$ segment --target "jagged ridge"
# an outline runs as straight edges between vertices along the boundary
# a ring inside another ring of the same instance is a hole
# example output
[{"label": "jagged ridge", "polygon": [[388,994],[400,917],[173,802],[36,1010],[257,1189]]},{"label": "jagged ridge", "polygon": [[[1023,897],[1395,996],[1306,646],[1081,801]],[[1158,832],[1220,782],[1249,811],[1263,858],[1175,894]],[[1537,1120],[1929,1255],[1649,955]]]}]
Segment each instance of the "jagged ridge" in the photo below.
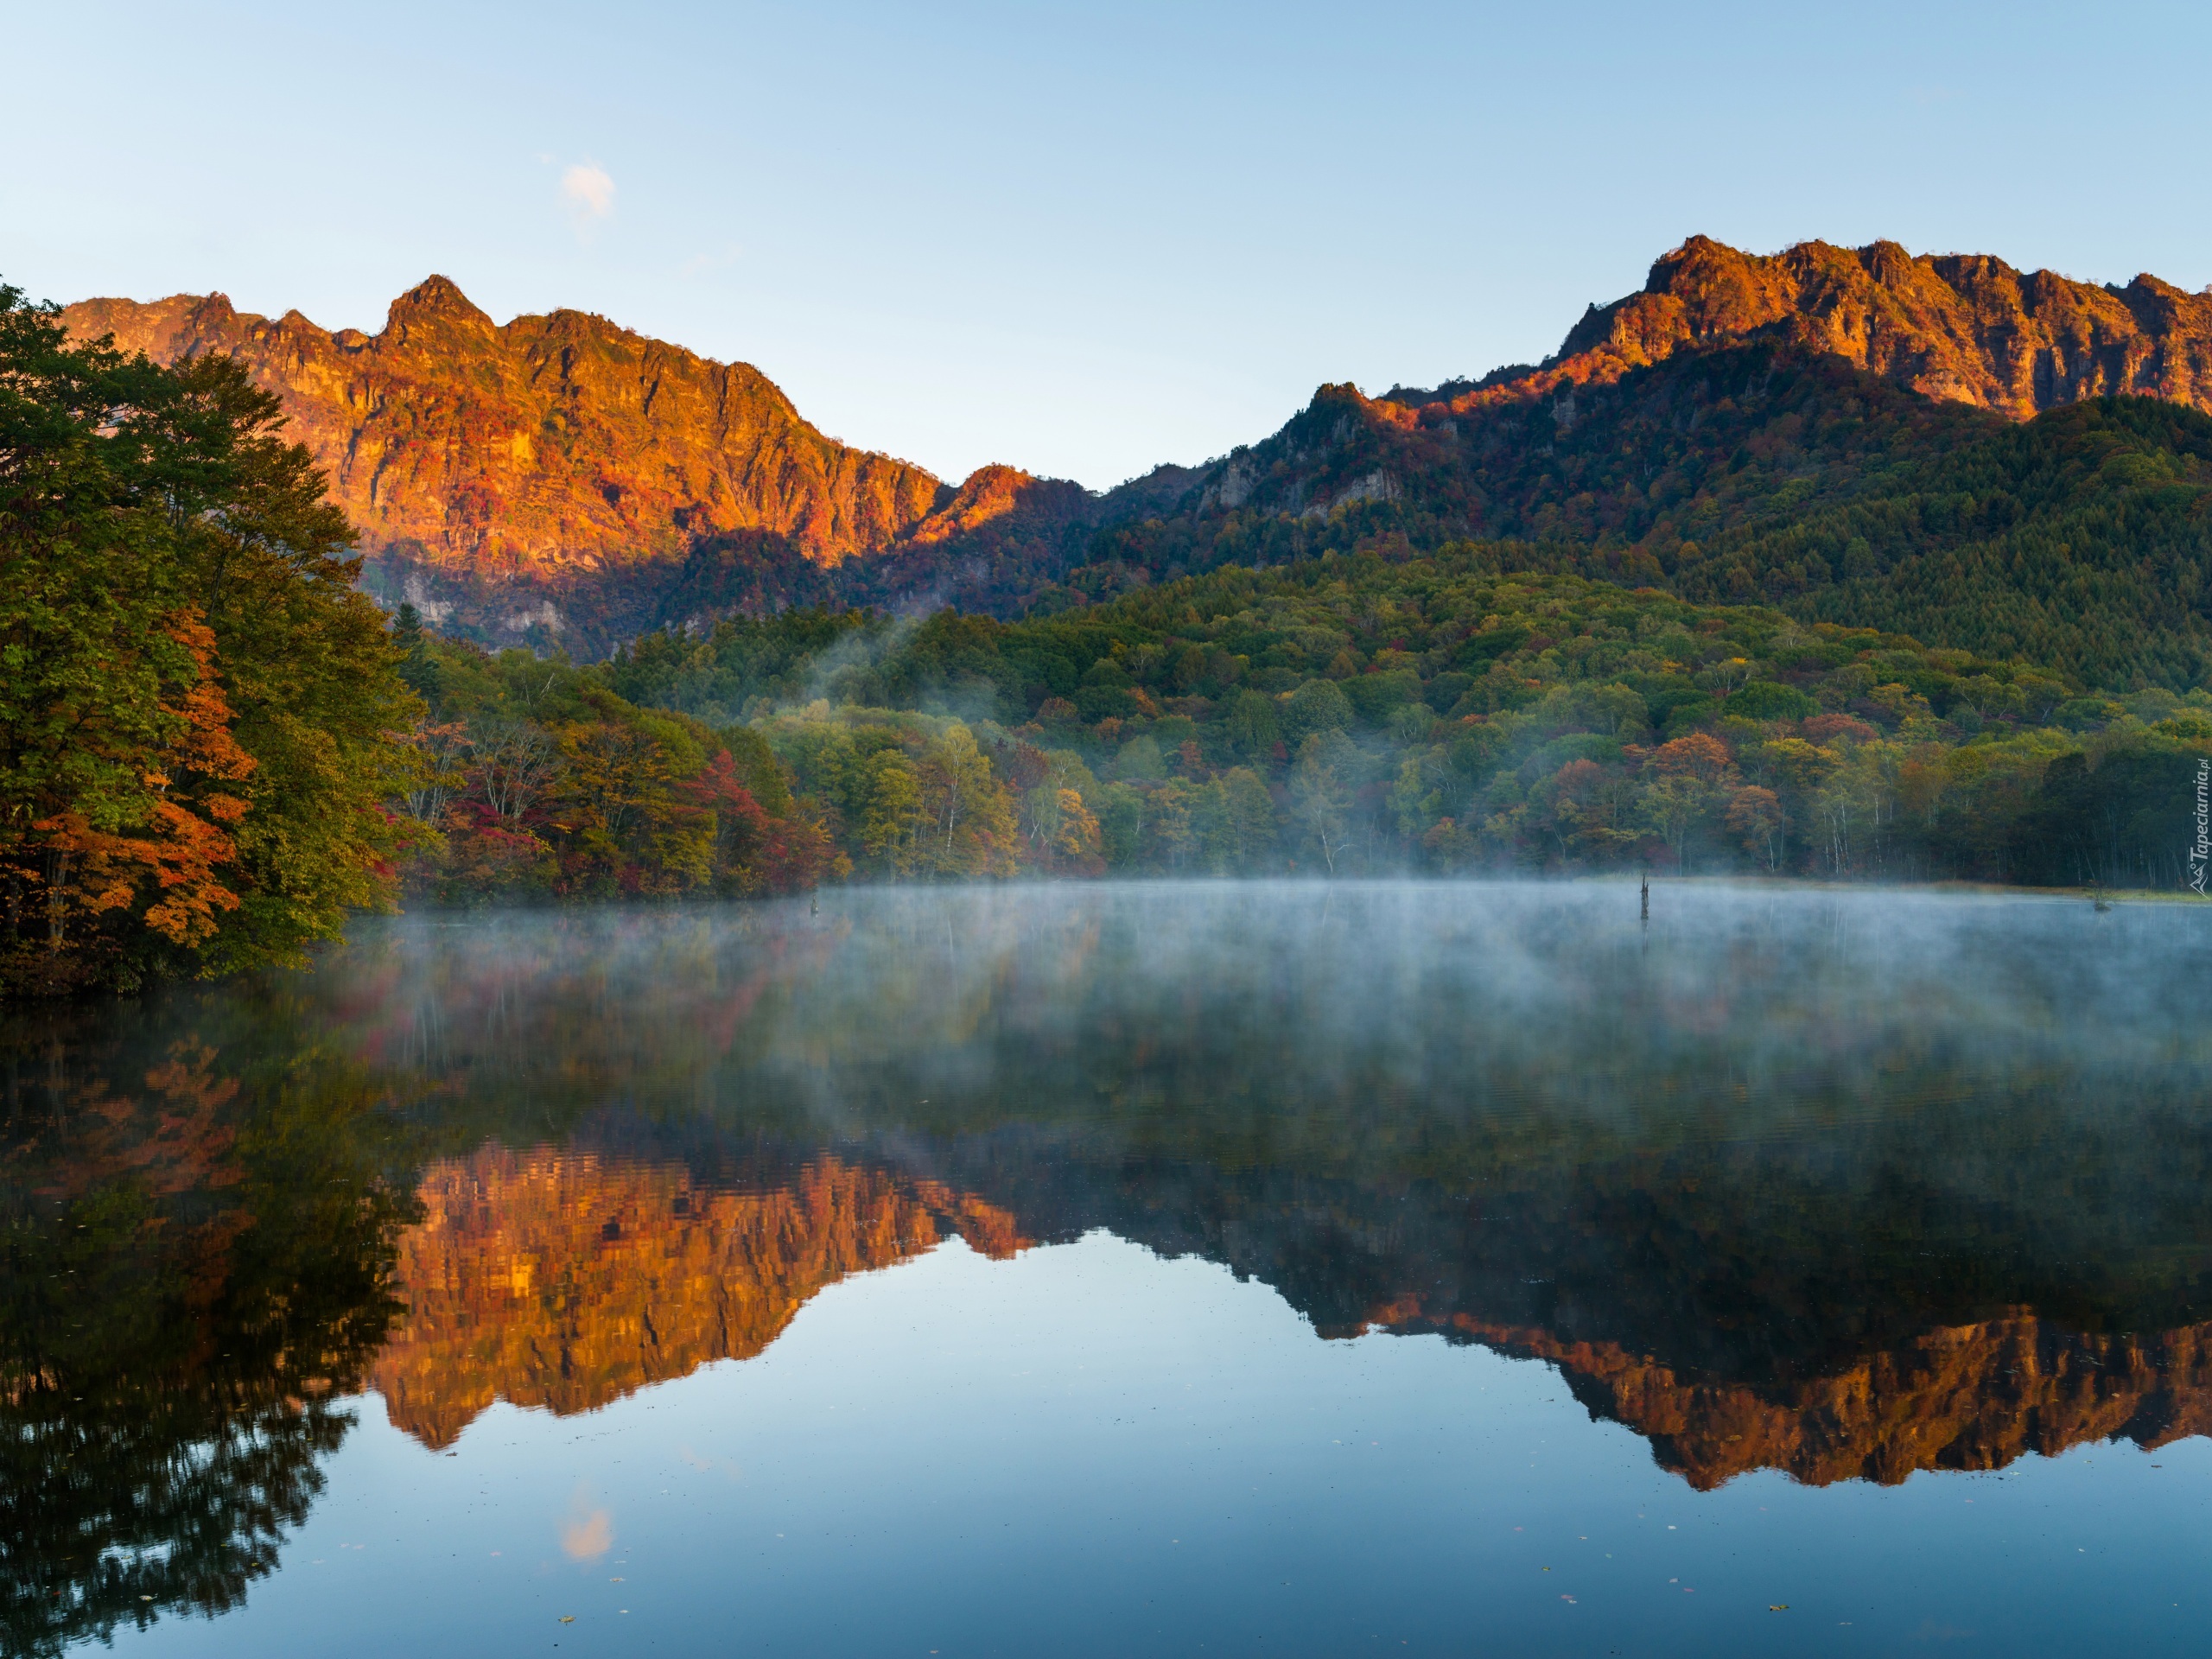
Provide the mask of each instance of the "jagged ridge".
[{"label": "jagged ridge", "polygon": [[2150,396],[2212,412],[2212,292],[2193,296],[2145,272],[2126,286],[2083,283],[2044,270],[2025,275],[1995,257],[1959,254],[1913,256],[1891,241],[1853,250],[1810,240],[1768,257],[1747,254],[1700,235],[1655,261],[1643,289],[1604,307],[1592,305],[1546,364],[1423,391],[1393,389],[1390,400],[1441,417],[1586,384],[1606,384],[1685,350],[1732,344],[1768,334],[1814,351],[1831,353],[1929,398],[1988,408],[2018,419],[2091,397]]},{"label": "jagged ridge", "polygon": [[[2149,275],[2102,287],[1976,255],[1913,256],[1887,241],[1852,251],[1812,241],[1763,257],[1696,236],[1656,261],[1642,291],[1587,312],[1545,364],[1370,399],[1348,385],[1327,386],[1277,435],[1198,469],[1168,467],[1103,495],[995,465],[954,487],[914,466],[823,437],[757,369],[716,364],[575,311],[494,324],[448,281],[435,276],[396,301],[382,333],[324,332],[295,312],[274,321],[236,312],[225,297],[85,301],[66,311],[70,327],[169,361],[199,351],[231,351],[279,395],[365,539],[370,586],[390,600],[410,596],[448,630],[599,653],[644,630],[799,601],[952,602],[1007,613],[1217,563],[1312,551],[1284,524],[1328,536],[1332,514],[1369,508],[1421,540],[1460,534],[1639,543],[1624,579],[1659,582],[1674,546],[1719,526],[1668,523],[1669,495],[1746,452],[1697,429],[1710,412],[1742,427],[1772,381],[1767,365],[1817,378],[1805,420],[1865,436],[1834,454],[1796,454],[1796,429],[1771,422],[1737,435],[1783,452],[1750,486],[1801,503],[1842,487],[1932,431],[1939,446],[2088,398],[2128,394],[2212,411],[2212,293],[2193,296]],[[1222,542],[1220,525],[1262,520],[1277,530]]]},{"label": "jagged ridge", "polygon": [[[100,298],[67,307],[63,317],[77,338],[112,334],[118,346],[168,363],[211,351],[233,354],[283,400],[294,432],[332,476],[332,493],[362,533],[365,551],[488,575],[540,575],[675,558],[708,537],[767,531],[808,560],[827,565],[912,537],[926,544],[1026,506],[1027,474],[986,468],[957,491],[919,467],[824,437],[757,368],[714,362],[583,313],[563,310],[496,325],[448,279],[434,276],[394,302],[380,334],[322,330],[295,310],[275,321],[237,311],[224,295],[178,296],[149,304]],[[1067,492],[1088,502],[1077,486],[1061,485],[1046,500],[1065,512]]]}]

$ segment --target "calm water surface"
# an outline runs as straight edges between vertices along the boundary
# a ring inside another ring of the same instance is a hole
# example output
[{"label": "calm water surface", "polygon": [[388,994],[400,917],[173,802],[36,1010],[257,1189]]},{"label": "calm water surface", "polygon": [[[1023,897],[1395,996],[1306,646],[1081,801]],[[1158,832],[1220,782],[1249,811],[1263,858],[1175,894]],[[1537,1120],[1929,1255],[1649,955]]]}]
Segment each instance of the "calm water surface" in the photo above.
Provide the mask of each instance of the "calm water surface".
[{"label": "calm water surface", "polygon": [[49,1655],[102,1640],[130,1655],[748,1654],[752,1655],[2201,1653],[2212,1597],[2212,911],[2037,899],[1669,886],[1640,927],[1632,887],[1147,887],[852,893],[786,906],[526,918],[417,917],[372,927],[309,975],[35,1017],[6,1027],[0,1513],[7,1652]]}]

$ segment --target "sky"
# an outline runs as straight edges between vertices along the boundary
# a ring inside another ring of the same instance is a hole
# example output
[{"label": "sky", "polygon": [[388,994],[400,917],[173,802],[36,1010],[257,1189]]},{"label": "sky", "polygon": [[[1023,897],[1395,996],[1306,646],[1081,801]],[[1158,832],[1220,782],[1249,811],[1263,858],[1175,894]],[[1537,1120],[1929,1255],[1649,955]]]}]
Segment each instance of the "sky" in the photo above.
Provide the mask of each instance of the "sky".
[{"label": "sky", "polygon": [[498,319],[569,307],[766,372],[824,432],[957,478],[991,461],[1107,487],[1164,461],[1195,462],[1268,435],[1326,382],[1421,385],[1544,357],[1585,308],[1639,288],[1653,259],[1694,232],[1763,253],[1804,238],[1986,254],[2104,283],[2148,270],[2192,291],[2212,284],[2212,168],[2206,168],[2202,67],[2212,60],[2212,6],[2192,3],[1622,4],[1216,3],[677,4],[130,4],[0,0],[0,278],[43,300],[223,290],[242,309],[375,331],[394,296],[436,271]]}]

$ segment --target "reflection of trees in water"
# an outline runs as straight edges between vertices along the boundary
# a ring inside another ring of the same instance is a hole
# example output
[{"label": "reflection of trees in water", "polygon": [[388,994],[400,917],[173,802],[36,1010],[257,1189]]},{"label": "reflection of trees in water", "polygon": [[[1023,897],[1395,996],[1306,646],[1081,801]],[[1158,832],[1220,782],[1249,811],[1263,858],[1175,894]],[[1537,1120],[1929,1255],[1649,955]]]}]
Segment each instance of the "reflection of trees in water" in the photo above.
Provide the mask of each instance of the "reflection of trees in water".
[{"label": "reflection of trees in water", "polygon": [[0,1032],[8,1094],[0,1142],[6,1235],[0,1250],[0,1554],[7,1652],[47,1654],[170,1611],[213,1614],[238,1605],[322,1487],[318,1462],[337,1448],[353,1419],[328,1402],[355,1389],[398,1306],[389,1294],[392,1237],[410,1211],[406,1182],[386,1179],[385,1115],[367,1077],[306,1040],[291,1011],[232,997],[189,1000],[206,1017],[140,1025],[131,1014],[60,1016]]},{"label": "reflection of trees in water", "polygon": [[[617,914],[397,933],[361,961],[384,989],[348,1005],[369,1043],[449,1093],[474,1127],[517,1141],[568,1132],[609,1097],[635,1103],[635,1117],[864,1150],[1012,1211],[1027,1234],[1062,1238],[1099,1225],[1166,1252],[1201,1254],[1271,1284],[1325,1332],[1421,1328],[1589,1364],[1593,1405],[1687,1446],[1686,1400],[1831,1414],[1825,1382],[1864,1373],[1902,1400],[1921,1376],[1977,1376],[1940,1414],[1950,1446],[2022,1445],[2005,1414],[2150,1432],[2200,1417],[2154,1399],[2165,1361],[2115,1367],[2106,1346],[2116,1332],[2173,1333],[2172,1363],[2196,1378],[2196,1332],[2212,1310],[2211,1138],[2196,1107],[2212,1077],[2212,1039],[2185,1007],[2196,918],[2171,907],[2093,917],[2080,906],[1666,888],[1647,934],[1631,887],[1267,889],[1236,887],[869,893],[799,912]],[[2141,1410],[1992,1383],[2019,1369],[1923,1364],[1923,1338],[1974,1330],[2085,1378],[2130,1374]],[[1843,1426],[1830,1455],[1793,1449],[1789,1467],[1845,1468],[1861,1430]],[[1867,1445],[1866,1467],[1896,1467],[1897,1447]],[[1960,1429],[1968,1396],[1985,1401],[1989,1421]],[[1781,1446],[1770,1425],[1731,1441]]]},{"label": "reflection of trees in water", "polygon": [[123,1390],[104,1413],[54,1395],[20,1392],[0,1414],[7,1432],[4,1567],[10,1580],[5,1624],[9,1653],[46,1654],[86,1638],[107,1639],[119,1624],[149,1624],[161,1610],[218,1614],[242,1603],[248,1583],[274,1569],[285,1529],[302,1523],[323,1484],[316,1459],[334,1452],[354,1419],[314,1399],[247,1397],[249,1391],[201,1384]]},{"label": "reflection of trees in water", "polygon": [[[394,1311],[393,1251],[425,1155],[451,1155],[416,1255],[453,1269],[383,1363],[416,1389],[425,1429],[498,1392],[580,1404],[770,1340],[796,1305],[842,1273],[898,1259],[932,1231],[1063,1239],[1101,1225],[1168,1254],[1198,1254],[1272,1285],[1325,1333],[1424,1330],[1555,1360],[1592,1408],[1634,1426],[1694,1481],[1775,1463],[1814,1479],[2000,1459],[2085,1434],[2196,1432],[2212,1382],[2208,1039],[2176,1015],[2171,918],[2125,913],[2084,944],[2061,910],[1975,912],[1953,926],[1817,895],[1716,906],[1636,932],[1633,891],[1545,890],[1484,909],[1444,888],[1379,894],[1158,890],[875,895],[801,910],[605,915],[410,932],[352,954],[282,997],[232,989],[0,1037],[7,1118],[0,1136],[0,1546],[10,1649],[45,1652],[161,1611],[234,1605],[303,1515],[349,1420],[326,1402],[364,1384]],[[478,1321],[505,1321],[584,1370],[554,1373],[528,1341],[474,1346]],[[516,1261],[562,1264],[576,1297],[518,1286]]]}]

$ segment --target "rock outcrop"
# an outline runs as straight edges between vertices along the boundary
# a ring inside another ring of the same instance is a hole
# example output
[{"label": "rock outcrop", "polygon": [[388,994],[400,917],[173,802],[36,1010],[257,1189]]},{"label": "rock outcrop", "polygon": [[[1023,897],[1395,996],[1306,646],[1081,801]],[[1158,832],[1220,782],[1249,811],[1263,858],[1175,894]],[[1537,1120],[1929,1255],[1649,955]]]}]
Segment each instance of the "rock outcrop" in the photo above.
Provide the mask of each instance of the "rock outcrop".
[{"label": "rock outcrop", "polygon": [[1478,383],[1390,395],[1433,420],[1614,380],[1687,349],[1713,349],[1765,335],[1827,353],[1933,399],[1980,406],[2018,419],[2094,396],[2148,396],[2212,412],[2212,293],[2190,294],[2145,273],[2123,287],[2077,282],[2045,270],[2026,275],[1987,255],[1912,255],[1891,241],[1853,250],[1809,240],[1768,257],[1744,253],[1700,235],[1658,259],[1642,291],[1585,314],[1554,358],[1537,368],[1503,371]]},{"label": "rock outcrop", "polygon": [[821,565],[891,546],[950,514],[966,526],[1014,508],[1027,475],[992,467],[957,492],[918,466],[826,438],[753,366],[716,363],[586,314],[563,310],[497,325],[448,279],[435,276],[394,301],[382,332],[325,331],[295,311],[274,320],[237,311],[221,294],[141,302],[101,298],[67,307],[63,316],[78,339],[111,334],[118,346],[168,363],[212,351],[236,355],[283,404],[292,432],[330,475],[333,496],[362,534],[364,551],[488,575],[551,574],[677,559],[700,541],[738,532],[767,532]]}]

